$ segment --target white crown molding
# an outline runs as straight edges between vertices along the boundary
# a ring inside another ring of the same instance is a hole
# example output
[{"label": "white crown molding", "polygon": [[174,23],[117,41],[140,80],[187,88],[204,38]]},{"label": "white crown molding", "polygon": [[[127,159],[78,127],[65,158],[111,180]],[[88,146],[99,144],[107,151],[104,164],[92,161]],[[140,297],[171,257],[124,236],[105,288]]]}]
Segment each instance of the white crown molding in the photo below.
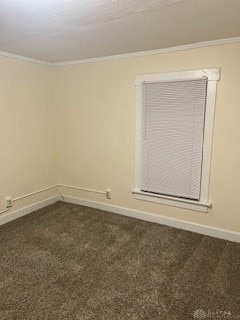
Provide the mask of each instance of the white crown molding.
[{"label": "white crown molding", "polygon": [[150,55],[154,55],[174,52],[187,50],[194,49],[211,46],[227,44],[236,43],[240,42],[240,37],[234,37],[232,38],[228,38],[208,41],[177,46],[153,50],[143,51],[123,54],[119,54],[108,56],[93,58],[76,60],[61,62],[52,63],[50,62],[39,60],[27,57],[6,52],[0,51],[0,56],[3,56],[11,58],[25,61],[37,64],[44,65],[52,67],[60,67],[64,66],[81,64],[88,63],[108,61],[112,60],[125,59],[135,57],[140,57]]},{"label": "white crown molding", "polygon": [[53,64],[53,63],[48,62],[44,61],[31,58],[23,56],[10,53],[6,52],[0,51],[0,56],[2,56],[14,59],[26,61],[32,63],[38,64],[40,65],[51,66],[52,68]]},{"label": "white crown molding", "polygon": [[85,59],[70,61],[54,63],[52,63],[52,66],[57,67],[72,65],[88,63],[96,62],[100,62],[112,60],[125,59],[134,57],[138,57],[150,55],[154,55],[174,52],[187,50],[194,49],[211,46],[227,44],[236,43],[240,42],[240,37],[236,37],[232,38],[228,38],[208,41],[177,46],[153,50],[143,51],[131,53],[121,54],[114,55],[94,58]]}]

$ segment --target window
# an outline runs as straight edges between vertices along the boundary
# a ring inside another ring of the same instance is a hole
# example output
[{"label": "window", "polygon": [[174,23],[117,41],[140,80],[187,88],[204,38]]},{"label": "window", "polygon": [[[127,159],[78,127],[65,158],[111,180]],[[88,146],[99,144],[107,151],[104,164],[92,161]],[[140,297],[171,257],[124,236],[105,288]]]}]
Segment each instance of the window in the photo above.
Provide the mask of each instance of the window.
[{"label": "window", "polygon": [[208,198],[208,191],[214,112],[217,79],[219,81],[220,69],[209,69],[138,76],[136,80],[137,94],[137,114],[136,169],[136,180],[133,192],[137,199],[151,201],[206,212],[211,205]]}]

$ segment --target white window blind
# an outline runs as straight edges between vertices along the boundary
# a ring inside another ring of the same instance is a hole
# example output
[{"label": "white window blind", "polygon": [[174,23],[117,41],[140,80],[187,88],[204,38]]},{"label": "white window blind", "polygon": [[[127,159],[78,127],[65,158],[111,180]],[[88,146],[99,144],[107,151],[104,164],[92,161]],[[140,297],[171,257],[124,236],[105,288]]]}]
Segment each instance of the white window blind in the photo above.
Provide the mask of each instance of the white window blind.
[{"label": "white window blind", "polygon": [[203,151],[203,141],[207,83],[207,78],[195,78],[188,80],[180,80],[143,83],[142,94],[142,128],[140,164],[141,169],[140,188],[143,191],[165,195],[197,200],[200,200],[201,175]]}]

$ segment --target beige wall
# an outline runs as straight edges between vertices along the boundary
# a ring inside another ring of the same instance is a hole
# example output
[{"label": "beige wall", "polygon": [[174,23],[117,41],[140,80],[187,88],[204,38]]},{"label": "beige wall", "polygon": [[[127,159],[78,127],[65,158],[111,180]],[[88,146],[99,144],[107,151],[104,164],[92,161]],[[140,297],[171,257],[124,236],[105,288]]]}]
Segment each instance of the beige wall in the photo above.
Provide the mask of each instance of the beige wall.
[{"label": "beige wall", "polygon": [[[234,231],[240,231],[240,172],[239,168],[240,158],[240,92],[239,88],[240,60],[240,44],[229,44],[165,54],[101,62],[90,63],[54,68],[4,57],[0,57],[0,176],[0,206],[4,206],[4,200],[6,196],[16,197],[60,182],[81,187],[104,190],[108,187],[112,189],[112,199],[108,200],[102,195],[83,192],[64,190],[65,194],[163,215],[173,218]],[[206,214],[176,208],[134,199],[131,190],[134,185],[135,153],[135,115],[136,105],[134,81],[136,75],[142,74],[204,68],[221,67],[222,75],[218,85],[213,146],[210,191],[210,198],[214,207]],[[50,191],[20,201],[14,206],[14,210],[53,195],[56,191]]]},{"label": "beige wall", "polygon": [[[61,67],[54,70],[55,76],[55,101],[59,113],[58,122],[59,154],[59,178],[61,183],[83,187],[104,190],[109,186],[112,190],[112,199],[107,201],[103,195],[94,194],[78,191],[65,191],[66,194],[163,215],[174,218],[235,231],[240,231],[240,142],[240,93],[239,86],[240,64],[240,44],[225,45],[188,50],[180,52],[110,61],[90,63]],[[217,99],[213,145],[210,190],[210,198],[214,207],[206,214],[143,201],[134,199],[130,189],[134,186],[135,128],[135,114],[136,106],[134,81],[136,75],[143,74],[204,68],[221,67],[222,75],[218,85]]]},{"label": "beige wall", "polygon": [[[52,79],[53,73],[51,68],[27,62],[5,57],[0,57],[0,167],[0,207],[2,208],[6,205],[4,200],[6,196],[17,197],[40,189],[56,183],[56,168],[55,125],[56,117],[54,113],[52,98]],[[50,191],[42,194],[25,199],[15,203],[13,210],[36,202],[51,196],[54,193]]]}]

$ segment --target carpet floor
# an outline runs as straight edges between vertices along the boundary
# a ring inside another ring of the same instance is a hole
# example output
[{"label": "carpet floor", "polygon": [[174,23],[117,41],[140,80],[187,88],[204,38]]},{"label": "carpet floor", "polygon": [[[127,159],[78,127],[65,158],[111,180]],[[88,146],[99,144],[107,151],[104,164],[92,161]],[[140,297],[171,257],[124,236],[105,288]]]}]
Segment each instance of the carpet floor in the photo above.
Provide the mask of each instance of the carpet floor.
[{"label": "carpet floor", "polygon": [[47,320],[73,319],[82,320],[96,319],[107,320],[150,320],[154,319],[175,320],[208,319],[240,319],[240,244],[234,243],[135,219],[81,206],[59,202],[0,227],[0,319]]}]

